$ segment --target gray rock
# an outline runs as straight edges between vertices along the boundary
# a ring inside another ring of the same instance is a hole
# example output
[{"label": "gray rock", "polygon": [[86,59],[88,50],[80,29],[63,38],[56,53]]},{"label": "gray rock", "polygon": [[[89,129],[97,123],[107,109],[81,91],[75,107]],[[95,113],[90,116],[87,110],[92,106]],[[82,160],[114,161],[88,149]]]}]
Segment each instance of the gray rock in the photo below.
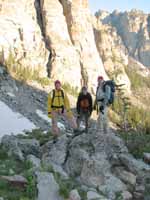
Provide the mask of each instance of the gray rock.
[{"label": "gray rock", "polygon": [[134,192],[133,195],[135,200],[143,200],[144,198],[143,194],[138,192]]},{"label": "gray rock", "polygon": [[109,200],[107,198],[101,195],[96,192],[92,191],[88,191],[87,194],[87,200],[96,200],[94,199],[101,200]]},{"label": "gray rock", "polygon": [[33,167],[38,168],[40,168],[41,164],[41,160],[33,155],[31,154],[27,156],[27,161],[28,161],[32,163]]},{"label": "gray rock", "polygon": [[143,159],[145,163],[150,164],[150,153],[144,153],[143,155]]},{"label": "gray rock", "polygon": [[120,154],[119,157],[122,163],[128,170],[134,174],[136,174],[140,176],[146,176],[150,177],[150,166],[146,164],[141,160],[137,160],[130,154]]},{"label": "gray rock", "polygon": [[81,198],[77,190],[75,189],[71,191],[70,190],[69,199],[70,200],[81,200]]},{"label": "gray rock", "polygon": [[115,153],[119,154],[122,153],[128,153],[128,150],[124,143],[124,141],[113,133],[111,133],[107,135],[107,141],[108,149],[112,154]]},{"label": "gray rock", "polygon": [[84,161],[82,170],[81,175],[81,179],[84,184],[89,186],[92,187],[97,187],[104,184],[105,180],[105,174],[110,172],[110,165],[106,158],[107,158],[105,154],[100,153],[98,158],[93,156],[94,157],[87,159],[89,160]]},{"label": "gray rock", "polygon": [[6,180],[7,181],[11,184],[15,186],[18,186],[22,188],[23,186],[24,188],[27,183],[27,179],[20,175],[15,175],[13,176],[0,176],[0,179]]},{"label": "gray rock", "polygon": [[2,139],[2,141],[1,142],[4,148],[7,149],[7,150],[10,155],[14,155],[15,156],[20,160],[24,160],[24,156],[29,155],[27,154],[39,155],[39,142],[37,140],[33,139],[20,139],[15,136],[10,135],[12,136],[5,135]]},{"label": "gray rock", "polygon": [[4,200],[4,198],[2,197],[0,197],[0,200]]},{"label": "gray rock", "polygon": [[37,200],[62,200],[62,199],[59,195],[59,187],[54,178],[54,177],[52,173],[42,172],[36,172],[37,178],[37,183],[38,195]]},{"label": "gray rock", "polygon": [[88,154],[85,150],[81,149],[71,149],[70,152],[69,156],[66,163],[65,164],[65,168],[68,174],[72,176],[79,176],[81,173],[83,166],[84,161],[88,160],[89,158]]},{"label": "gray rock", "polygon": [[127,171],[126,171],[122,168],[115,168],[116,176],[120,178],[125,184],[127,184],[130,191],[133,190],[134,190],[136,183],[136,176],[133,174]]},{"label": "gray rock", "polygon": [[21,150],[18,146],[18,142],[15,136],[11,136],[5,135],[6,136],[2,137],[1,143],[8,153],[9,155],[13,155],[18,159],[22,161],[24,160],[24,158],[23,154]]},{"label": "gray rock", "polygon": [[24,154],[25,155],[34,154],[32,155],[39,156],[40,150],[40,148],[39,141],[35,139],[19,139],[17,140],[18,142],[18,146]]},{"label": "gray rock", "polygon": [[56,164],[52,162],[50,162],[50,166],[52,166],[54,172],[56,172],[60,174],[63,179],[68,179],[69,177],[67,173],[66,173],[62,167],[62,166]]},{"label": "gray rock", "polygon": [[3,69],[0,65],[0,74],[1,76],[4,72],[4,67]]},{"label": "gray rock", "polygon": [[57,142],[54,145],[52,141],[50,141],[43,146],[41,150],[42,155],[42,159],[43,163],[46,163],[47,164],[52,162],[59,165],[63,164],[65,161],[67,152],[68,138],[64,135],[62,136],[60,136]]},{"label": "gray rock", "polygon": [[123,193],[122,191],[122,195],[121,193],[123,200],[132,200],[133,198],[132,194],[130,192],[126,191],[124,191]]},{"label": "gray rock", "polygon": [[105,181],[104,185],[99,186],[99,190],[110,199],[113,200],[116,198],[116,194],[118,193],[122,193],[123,191],[127,191],[127,189],[125,185],[121,180],[114,176],[110,174],[105,174],[105,178],[106,176],[107,178]]},{"label": "gray rock", "polygon": [[15,173],[13,169],[9,169],[9,175],[14,175]]}]

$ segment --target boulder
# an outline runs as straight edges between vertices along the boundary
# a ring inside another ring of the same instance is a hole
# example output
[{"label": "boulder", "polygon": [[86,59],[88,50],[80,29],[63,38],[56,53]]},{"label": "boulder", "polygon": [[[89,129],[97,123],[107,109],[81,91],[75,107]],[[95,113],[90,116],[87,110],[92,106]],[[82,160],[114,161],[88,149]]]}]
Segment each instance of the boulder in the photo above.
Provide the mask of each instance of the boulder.
[{"label": "boulder", "polygon": [[75,189],[71,191],[70,190],[69,199],[70,200],[81,200],[81,198],[77,190]]},{"label": "boulder", "polygon": [[36,172],[37,178],[37,183],[38,195],[37,200],[63,200],[59,195],[59,187],[55,180],[53,175],[52,173],[42,172]]},{"label": "boulder", "polygon": [[41,149],[42,159],[43,163],[47,164],[52,162],[58,165],[60,165],[64,163],[66,158],[67,152],[68,138],[64,135],[62,136],[60,136],[57,142],[54,145],[53,141],[50,141],[44,145]]},{"label": "boulder", "polygon": [[27,156],[27,161],[31,162],[33,166],[33,167],[38,168],[42,167],[41,166],[41,160],[33,155],[31,154]]}]

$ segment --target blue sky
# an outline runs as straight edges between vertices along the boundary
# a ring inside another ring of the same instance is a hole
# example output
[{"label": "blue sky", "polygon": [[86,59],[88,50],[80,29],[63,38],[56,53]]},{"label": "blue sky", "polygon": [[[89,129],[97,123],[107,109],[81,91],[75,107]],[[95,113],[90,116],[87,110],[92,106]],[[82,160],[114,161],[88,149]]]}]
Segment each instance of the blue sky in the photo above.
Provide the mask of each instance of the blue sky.
[{"label": "blue sky", "polygon": [[126,10],[128,11],[134,8],[139,9],[137,10],[142,10],[147,13],[150,13],[150,0],[89,0],[90,10],[91,8],[92,13],[94,13],[98,10],[100,9],[102,10],[106,10],[111,12],[116,9],[120,11],[126,11]]}]

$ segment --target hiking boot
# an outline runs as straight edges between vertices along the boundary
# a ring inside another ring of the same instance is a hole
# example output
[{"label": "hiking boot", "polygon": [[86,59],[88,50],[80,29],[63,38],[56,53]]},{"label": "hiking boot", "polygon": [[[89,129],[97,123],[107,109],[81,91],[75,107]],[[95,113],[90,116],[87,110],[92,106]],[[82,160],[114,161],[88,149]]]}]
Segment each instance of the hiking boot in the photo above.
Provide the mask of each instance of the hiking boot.
[{"label": "hiking boot", "polygon": [[79,129],[74,129],[73,132],[75,134],[79,132]]},{"label": "hiking boot", "polygon": [[53,139],[53,144],[54,144],[58,141],[58,137],[56,136],[54,136]]},{"label": "hiking boot", "polygon": [[85,133],[88,133],[88,129],[85,129]]},{"label": "hiking boot", "polygon": [[81,131],[77,129],[74,130],[73,138],[77,136],[81,135]]}]

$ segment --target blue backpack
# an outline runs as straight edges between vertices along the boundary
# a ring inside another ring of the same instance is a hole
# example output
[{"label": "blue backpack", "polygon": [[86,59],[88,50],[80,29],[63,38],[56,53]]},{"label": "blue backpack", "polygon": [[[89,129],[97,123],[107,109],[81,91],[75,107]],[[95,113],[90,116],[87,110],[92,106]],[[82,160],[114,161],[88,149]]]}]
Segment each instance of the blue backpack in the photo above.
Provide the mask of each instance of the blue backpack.
[{"label": "blue backpack", "polygon": [[115,82],[112,80],[108,80],[104,82],[103,86],[103,90],[105,93],[106,87],[107,84],[111,89],[110,97],[108,101],[109,106],[111,104],[113,104],[115,95],[114,92],[115,94]]}]

